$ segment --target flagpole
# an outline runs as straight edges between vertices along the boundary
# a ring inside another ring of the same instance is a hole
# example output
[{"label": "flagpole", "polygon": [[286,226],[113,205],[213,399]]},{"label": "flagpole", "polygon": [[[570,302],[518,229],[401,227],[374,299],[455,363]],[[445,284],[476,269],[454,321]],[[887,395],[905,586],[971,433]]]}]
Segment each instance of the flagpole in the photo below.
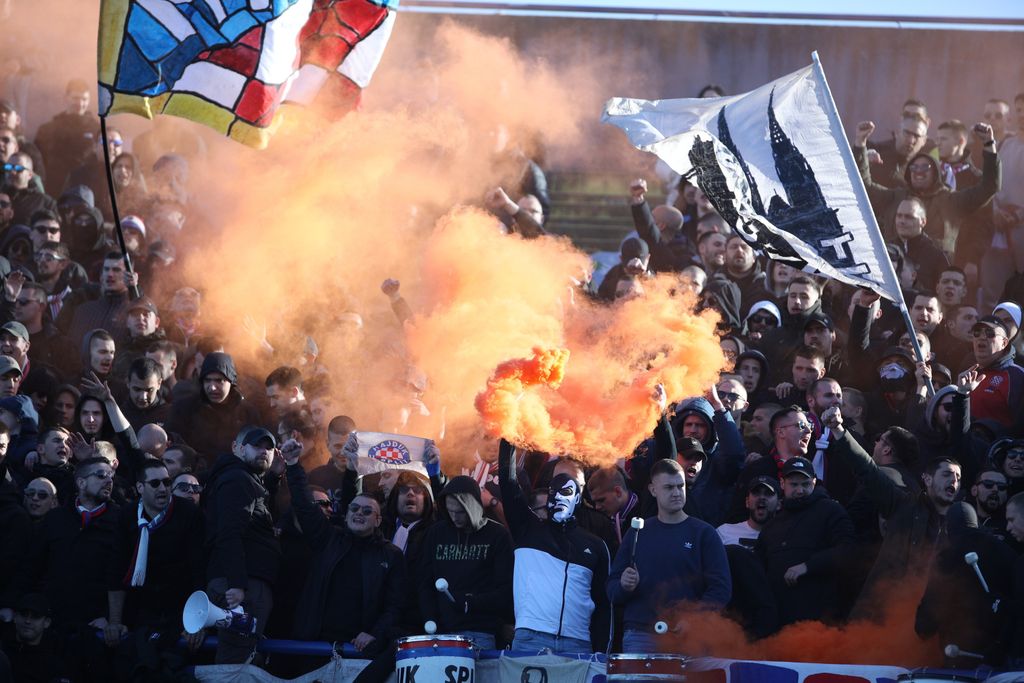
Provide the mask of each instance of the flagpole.
[{"label": "flagpole", "polygon": [[[890,260],[887,256],[879,266],[887,271],[895,285],[894,290],[899,298],[895,302],[905,323],[918,362],[927,362],[920,347],[899,282],[898,276]],[[838,145],[849,176],[856,179],[853,183],[854,193],[863,206],[871,206],[856,160],[848,143]],[[824,88],[825,110],[835,130],[845,131],[822,67],[816,50],[811,55],[815,72]],[[865,211],[865,216],[869,229],[873,227],[884,245],[884,240],[873,211]],[[929,397],[935,393],[931,378],[926,378]],[[843,140],[846,141],[846,136],[844,131]]]},{"label": "flagpole", "polygon": [[[101,114],[100,119],[104,162],[115,229],[127,274],[133,274],[131,259],[125,241],[121,225],[121,221],[117,205],[115,186],[112,174],[112,169],[109,148],[106,116]],[[140,297],[138,286],[134,285],[129,288],[130,299],[134,300]]]}]

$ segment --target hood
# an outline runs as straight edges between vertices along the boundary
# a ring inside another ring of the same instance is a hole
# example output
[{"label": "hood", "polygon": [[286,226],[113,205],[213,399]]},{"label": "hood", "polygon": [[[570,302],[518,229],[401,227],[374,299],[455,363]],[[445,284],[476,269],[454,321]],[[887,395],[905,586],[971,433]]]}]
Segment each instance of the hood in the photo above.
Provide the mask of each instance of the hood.
[{"label": "hood", "polygon": [[34,432],[38,430],[39,421],[39,417],[30,397],[23,395],[16,395],[16,396],[0,399],[0,408],[1,408],[15,415],[21,424],[21,434],[24,435],[28,432]]},{"label": "hood", "polygon": [[445,501],[448,496],[452,496],[465,508],[470,519],[470,523],[474,530],[479,530],[486,522],[479,485],[471,476],[460,475],[452,478],[444,488],[439,498],[439,514],[450,522]]},{"label": "hood", "polygon": [[754,349],[749,349],[740,354],[737,358],[736,365],[737,369],[743,360],[752,359],[759,363],[761,369],[761,373],[758,384],[755,388],[755,392],[764,388],[768,383],[768,376],[769,368],[767,359],[763,353]]},{"label": "hood", "polygon": [[722,337],[723,340],[727,339],[733,341],[736,345],[739,353],[737,354],[739,355],[745,352],[747,347],[745,342],[742,338],[737,335],[733,334],[729,334]]},{"label": "hood", "polygon": [[738,331],[741,327],[740,312],[740,303],[741,295],[738,285],[725,277],[713,277],[706,286],[705,293],[713,298],[717,308],[721,313],[723,319],[719,326]]},{"label": "hood", "polygon": [[0,240],[0,252],[6,253],[8,249],[13,243],[19,239],[23,239],[27,241],[31,244],[31,227],[21,224],[13,224],[3,233],[3,237]]},{"label": "hood", "polygon": [[774,302],[767,300],[762,300],[754,303],[751,307],[747,315],[744,319],[744,331],[746,332],[747,323],[752,316],[761,311],[766,311],[774,316],[780,325],[783,318],[778,306]]},{"label": "hood", "polygon": [[95,335],[102,332],[106,332],[106,330],[100,328],[96,328],[91,330],[83,336],[80,348],[80,355],[82,366],[85,372],[91,371],[90,356],[90,351],[91,343]]},{"label": "hood", "polygon": [[65,190],[60,196],[58,200],[58,204],[63,205],[70,202],[80,203],[90,207],[95,207],[95,199],[94,194],[91,188],[85,185],[76,185]]},{"label": "hood", "polygon": [[237,388],[238,384],[238,375],[233,360],[230,355],[222,352],[212,352],[205,357],[198,376],[200,383],[207,376],[215,372],[219,372],[225,376],[233,387]]},{"label": "hood", "polygon": [[943,397],[956,393],[956,387],[952,385],[948,385],[936,391],[927,404],[925,414],[927,427],[931,429],[937,429],[934,424],[935,414],[938,406]]},{"label": "hood", "polygon": [[[239,458],[232,453],[224,453],[216,459],[207,476],[204,489],[211,491],[225,478],[235,473],[240,473],[258,480],[259,478],[249,466]],[[203,501],[210,500],[212,496],[204,496]]]},{"label": "hood", "polygon": [[[934,194],[944,188],[943,176],[939,162],[929,154],[919,153],[908,160],[904,174],[904,179],[907,187],[912,194],[919,196],[929,196]],[[912,189],[911,180],[910,166],[919,160],[925,160],[933,167],[933,183],[926,190],[919,191]]]},{"label": "hood", "polygon": [[671,421],[674,435],[678,439],[682,438],[682,427],[687,415],[697,415],[704,419],[708,427],[708,436],[702,442],[702,446],[706,454],[711,455],[719,443],[713,421],[714,411],[710,403],[704,397],[697,397],[686,400],[677,406],[675,415]]}]

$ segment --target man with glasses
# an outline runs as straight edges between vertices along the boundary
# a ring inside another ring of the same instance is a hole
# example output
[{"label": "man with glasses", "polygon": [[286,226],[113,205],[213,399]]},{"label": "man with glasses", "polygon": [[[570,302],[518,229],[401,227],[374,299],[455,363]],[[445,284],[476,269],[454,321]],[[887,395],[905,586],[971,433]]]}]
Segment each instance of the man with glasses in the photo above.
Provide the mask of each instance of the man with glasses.
[{"label": "man with glasses", "polygon": [[970,393],[970,408],[972,421],[992,420],[1001,426],[1011,436],[1019,436],[1024,425],[1024,369],[1015,364],[1015,354],[1010,342],[1010,336],[1005,325],[998,317],[984,316],[977,321],[972,330],[974,356],[978,372],[985,377]]},{"label": "man with glasses", "polygon": [[34,252],[38,252],[46,242],[60,242],[62,236],[59,216],[56,212],[43,209],[34,213],[31,218],[30,226],[32,230],[30,237],[33,245]]},{"label": "man with glasses", "polygon": [[216,603],[229,609],[240,606],[256,619],[256,631],[250,636],[219,628],[219,643],[216,656],[217,664],[245,663],[253,656],[257,639],[261,636],[273,606],[272,586],[277,577],[281,560],[280,546],[275,534],[269,503],[270,496],[264,478],[275,458],[280,457],[274,435],[264,428],[245,426],[239,431],[232,444],[232,452],[221,455],[213,465],[207,483],[207,542],[210,552],[207,574],[209,578],[208,593]]},{"label": "man with glasses", "polygon": [[38,522],[51,510],[59,506],[59,501],[56,486],[48,479],[44,477],[37,477],[28,484],[24,491],[24,505],[30,517],[34,522]]},{"label": "man with glasses", "polygon": [[744,466],[738,478],[739,484],[734,488],[729,516],[733,521],[746,518],[745,495],[750,482],[761,476],[777,478],[785,463],[794,457],[807,457],[814,435],[814,428],[803,409],[795,404],[781,409],[772,416],[769,422],[769,427],[773,440],[773,445],[765,456],[752,461]]},{"label": "man with glasses", "polygon": [[39,590],[45,593],[53,607],[55,625],[66,632],[77,630],[87,625],[96,628],[105,628],[107,624],[107,588],[118,508],[110,499],[114,483],[114,469],[105,458],[93,457],[80,461],[75,471],[76,498],[73,505],[58,507],[50,511],[37,528],[29,548],[28,559],[22,566],[21,584],[24,591]]},{"label": "man with glasses", "polygon": [[203,487],[192,473],[184,472],[174,477],[172,489],[173,495],[190,500],[196,505],[200,504]]},{"label": "man with glasses", "polygon": [[294,511],[304,536],[314,552],[308,579],[298,599],[293,637],[302,640],[325,640],[329,642],[351,643],[362,657],[374,660],[355,680],[383,680],[394,667],[394,641],[406,596],[406,563],[400,550],[384,539],[380,531],[382,520],[380,500],[365,493],[356,496],[346,508],[344,531],[333,526],[313,500],[305,472],[300,462],[303,446],[295,440],[286,443],[281,453],[287,465],[286,474]]},{"label": "man with glasses", "polygon": [[733,376],[722,378],[717,386],[718,396],[725,410],[729,412],[736,424],[740,423],[743,413],[749,405],[747,398],[747,391],[741,380]]},{"label": "man with glasses", "polygon": [[[202,641],[202,633],[191,636],[181,632],[181,611],[189,595],[205,586],[205,555],[203,547],[204,516],[192,502],[172,495],[172,481],[162,461],[147,458],[138,468],[135,487],[139,497],[137,505],[125,505],[118,516],[109,571],[108,595],[109,613],[103,639],[109,647],[118,647],[128,631],[138,629],[145,634],[159,634],[157,647],[173,647],[183,635],[194,648]],[[129,641],[124,647],[134,647]]]},{"label": "man with glasses", "polygon": [[84,268],[78,263],[71,260],[68,246],[59,242],[47,241],[34,254],[35,271],[34,283],[43,289],[50,320],[56,321],[63,307],[65,298],[72,292],[88,284],[89,278]]},{"label": "man with glasses", "polygon": [[[984,468],[976,477],[970,491],[978,518],[979,528],[986,529],[999,536],[1005,535],[1006,519],[1006,504],[1008,497],[1008,480],[1003,473],[993,468]],[[1018,449],[1015,455],[1024,458],[1024,449]]]},{"label": "man with glasses", "polygon": [[13,214],[12,223],[28,225],[33,214],[40,210],[56,211],[57,207],[56,201],[33,183],[34,172],[32,158],[27,154],[19,152],[12,155],[2,166],[4,172],[3,189],[11,197],[13,205]]}]

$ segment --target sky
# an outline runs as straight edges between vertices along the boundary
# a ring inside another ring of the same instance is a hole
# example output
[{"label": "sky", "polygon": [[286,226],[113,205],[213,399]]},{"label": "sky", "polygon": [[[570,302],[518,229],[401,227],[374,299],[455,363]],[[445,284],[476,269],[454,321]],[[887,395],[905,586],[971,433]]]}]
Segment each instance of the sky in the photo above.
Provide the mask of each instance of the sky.
[{"label": "sky", "polygon": [[[840,23],[855,23],[863,25],[880,25],[901,19],[900,26],[919,25],[922,29],[938,26],[979,30],[1024,30],[1024,0],[980,0],[973,2],[943,0],[899,2],[888,0],[833,0],[826,5],[819,0],[782,0],[769,3],[759,0],[637,0],[628,3],[621,0],[402,0],[403,9],[411,11],[459,11],[476,13],[545,14],[556,16],[590,16],[594,17],[673,20],[758,21],[772,23],[837,23],[830,16],[844,17]],[[761,15],[769,13],[781,15],[806,15],[802,18],[727,16],[732,13],[754,13]]]}]

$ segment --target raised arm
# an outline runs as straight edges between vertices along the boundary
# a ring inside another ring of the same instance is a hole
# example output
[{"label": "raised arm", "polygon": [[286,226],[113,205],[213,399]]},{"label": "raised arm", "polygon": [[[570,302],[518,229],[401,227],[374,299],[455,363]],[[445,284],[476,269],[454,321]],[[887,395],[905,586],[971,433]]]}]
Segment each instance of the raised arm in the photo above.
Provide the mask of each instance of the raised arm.
[{"label": "raised arm", "polygon": [[865,121],[858,124],[852,149],[862,179],[872,204],[879,203],[885,203],[893,201],[896,195],[895,191],[875,182],[872,178],[869,162],[866,153],[866,142],[875,129],[875,124],[870,121]]},{"label": "raised arm", "polygon": [[536,519],[518,482],[516,467],[515,447],[502,437],[499,446],[499,485],[505,517],[511,532],[514,538],[518,537],[528,526],[532,519]]}]

